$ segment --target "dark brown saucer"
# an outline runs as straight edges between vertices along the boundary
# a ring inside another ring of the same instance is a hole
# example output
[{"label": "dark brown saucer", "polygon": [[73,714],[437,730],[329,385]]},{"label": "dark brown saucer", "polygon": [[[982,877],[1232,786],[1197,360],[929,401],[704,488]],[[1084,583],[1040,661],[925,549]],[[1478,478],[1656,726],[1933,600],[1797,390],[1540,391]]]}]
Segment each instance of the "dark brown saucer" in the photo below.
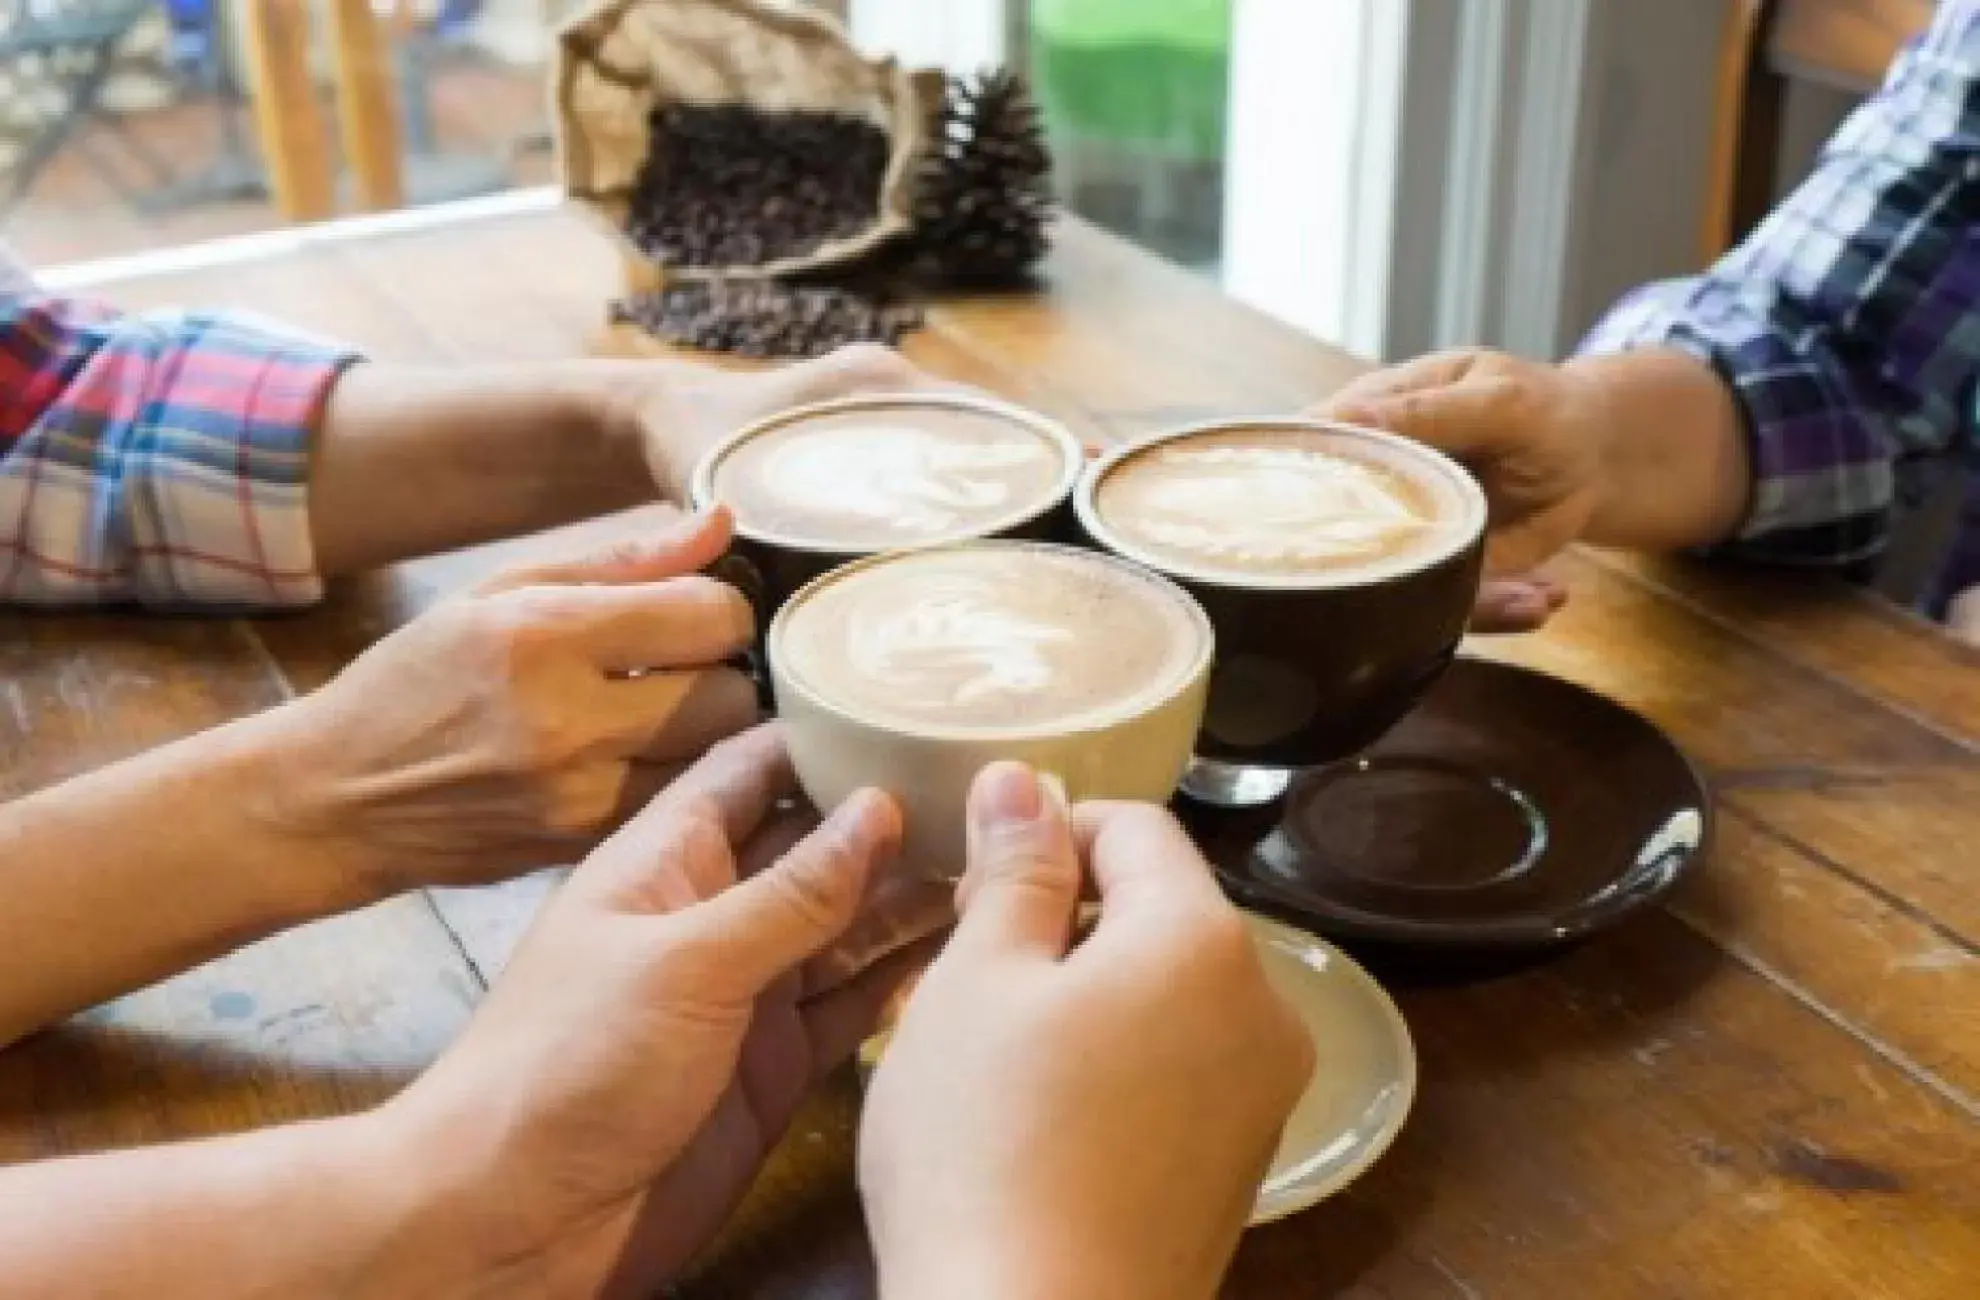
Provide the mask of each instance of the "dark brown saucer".
[{"label": "dark brown saucer", "polygon": [[1703,780],[1658,728],[1613,701],[1558,678],[1483,660],[1460,658],[1415,711],[1361,757],[1300,776],[1274,819],[1185,810],[1230,891],[1244,902],[1296,918],[1323,936],[1388,952],[1530,953],[1570,944],[1601,931],[1665,894],[1701,856],[1710,834],[1711,810]]}]

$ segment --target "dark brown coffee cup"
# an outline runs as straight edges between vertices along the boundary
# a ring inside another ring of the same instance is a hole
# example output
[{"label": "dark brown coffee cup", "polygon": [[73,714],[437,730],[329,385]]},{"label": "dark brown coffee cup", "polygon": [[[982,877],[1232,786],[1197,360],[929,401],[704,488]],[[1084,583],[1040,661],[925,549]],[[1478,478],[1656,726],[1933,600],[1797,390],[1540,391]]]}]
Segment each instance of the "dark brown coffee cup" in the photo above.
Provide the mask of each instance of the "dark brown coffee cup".
[{"label": "dark brown coffee cup", "polygon": [[[1217,644],[1209,705],[1197,748],[1198,764],[1184,788],[1207,801],[1230,806],[1267,802],[1283,793],[1293,770],[1328,764],[1350,756],[1378,740],[1420,701],[1454,657],[1467,626],[1482,576],[1486,513],[1482,491],[1463,467],[1435,450],[1383,433],[1313,420],[1229,422],[1173,430],[1118,448],[1088,467],[1074,496],[1078,520],[1092,543],[1168,576],[1196,596],[1212,622]],[[1465,514],[1448,543],[1413,563],[1381,573],[1235,575],[1202,571],[1127,540],[1103,521],[1095,497],[1109,473],[1131,457],[1162,444],[1218,433],[1314,429],[1378,445],[1411,474],[1434,475]]]},{"label": "dark brown coffee cup", "polygon": [[689,483],[690,504],[699,511],[723,502],[717,475],[725,460],[751,441],[802,423],[866,415],[911,425],[919,414],[938,419],[970,418],[996,422],[1025,431],[1056,451],[1062,462],[1050,488],[1031,500],[1014,501],[1008,509],[948,530],[905,538],[898,544],[875,545],[868,541],[834,539],[827,529],[813,528],[802,534],[766,526],[738,509],[731,554],[709,571],[740,589],[755,606],[759,628],[765,628],[795,592],[823,574],[873,554],[989,538],[1065,541],[1077,536],[1070,501],[1085,457],[1079,441],[1060,425],[1021,407],[965,393],[919,393],[851,397],[794,408],[739,430],[706,454],[696,467]]}]

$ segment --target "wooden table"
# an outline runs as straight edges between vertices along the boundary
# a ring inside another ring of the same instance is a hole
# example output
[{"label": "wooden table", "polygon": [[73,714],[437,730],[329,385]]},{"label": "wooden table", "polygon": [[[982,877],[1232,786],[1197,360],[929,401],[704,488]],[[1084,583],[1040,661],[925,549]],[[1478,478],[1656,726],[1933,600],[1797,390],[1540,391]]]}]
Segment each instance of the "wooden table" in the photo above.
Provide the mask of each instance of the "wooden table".
[{"label": "wooden table", "polygon": [[[1722,821],[1713,861],[1658,912],[1543,968],[1491,984],[1401,995],[1422,1056],[1422,1098],[1400,1144],[1347,1195],[1246,1240],[1228,1295],[1446,1300],[1543,1297],[1931,1298],[1980,1296],[1980,660],[1913,619],[1845,589],[1580,554],[1565,564],[1575,601],[1546,635],[1478,647],[1573,678],[1630,704],[1666,727],[1712,774]],[[0,1056],[0,1158],[11,1160],[242,1128],[357,1107],[387,1094],[435,1056],[466,1020],[546,886],[539,880],[490,891],[411,896],[278,938],[110,1006]],[[1212,287],[1085,228],[1066,231],[1047,297],[948,304],[909,349],[919,360],[1110,438],[1213,413],[1286,411],[1328,393],[1356,363],[1224,300]],[[15,794],[306,691],[442,591],[499,561],[495,550],[420,565],[344,589],[316,613],[266,622],[0,615],[0,793]],[[618,267],[606,243],[568,216],[538,212],[314,245],[238,264],[130,279],[103,290],[131,308],[183,302],[257,308],[356,339],[382,358],[410,361],[517,360],[576,354],[591,345]],[[685,1293],[691,1296],[859,1296],[871,1290],[849,1165],[856,1099],[846,1084],[808,1110],[744,1214]]]}]

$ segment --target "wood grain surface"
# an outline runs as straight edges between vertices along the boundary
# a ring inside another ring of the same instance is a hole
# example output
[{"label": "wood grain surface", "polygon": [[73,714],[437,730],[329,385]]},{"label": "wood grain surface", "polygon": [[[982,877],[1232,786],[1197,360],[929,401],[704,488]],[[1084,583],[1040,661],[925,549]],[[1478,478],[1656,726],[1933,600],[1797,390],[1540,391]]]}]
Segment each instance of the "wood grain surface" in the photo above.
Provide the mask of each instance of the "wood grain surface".
[{"label": "wood grain surface", "polygon": [[[1343,1197],[1246,1239],[1226,1295],[1414,1300],[1547,1297],[1954,1300],[1980,1285],[1980,655],[1865,594],[1824,583],[1583,552],[1563,562],[1574,600],[1546,634],[1473,646],[1602,690],[1663,726],[1711,775],[1722,820],[1713,860],[1664,908],[1548,965],[1478,985],[1398,992],[1423,1059],[1419,1108],[1395,1149]],[[490,890],[412,897],[286,935],[108,1007],[0,1056],[0,1159],[223,1131],[365,1104],[414,1072],[453,1036],[555,878],[545,876]],[[942,304],[907,350],[924,364],[1046,411],[1096,442],[1218,414],[1286,411],[1324,397],[1361,365],[1227,300],[1213,287],[1087,227],[1067,228],[1042,295]],[[281,620],[208,622],[0,615],[0,790],[12,795],[315,687],[376,638],[503,560],[575,541],[548,537],[426,562],[341,587],[321,609]],[[572,217],[547,213],[315,246],[244,266],[130,280],[106,295],[131,308],[184,303],[246,306],[357,341],[382,359],[511,361],[652,347],[600,327],[620,272],[612,248]],[[737,1220],[684,1288],[689,1297],[870,1296],[871,1271],[850,1172],[857,1094],[847,1079],[813,1101]],[[641,528],[640,512],[581,531]]]},{"label": "wood grain surface", "polygon": [[1789,75],[1807,77],[1861,93],[1877,86],[1902,45],[1928,28],[1933,16],[1934,0],[1778,0],[1779,12],[1770,41],[1770,58]]}]

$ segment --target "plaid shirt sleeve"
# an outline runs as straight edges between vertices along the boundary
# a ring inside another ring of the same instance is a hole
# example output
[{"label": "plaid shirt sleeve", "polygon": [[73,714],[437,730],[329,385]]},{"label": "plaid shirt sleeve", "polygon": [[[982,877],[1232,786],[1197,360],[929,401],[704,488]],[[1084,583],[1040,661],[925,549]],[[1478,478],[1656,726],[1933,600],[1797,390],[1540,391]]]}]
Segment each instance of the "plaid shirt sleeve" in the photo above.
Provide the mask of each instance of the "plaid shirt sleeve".
[{"label": "plaid shirt sleeve", "polygon": [[282,607],[310,603],[321,595],[308,516],[307,483],[311,433],[338,373],[357,358],[350,351],[236,317],[191,313],[132,316],[81,301],[42,295],[29,287],[0,296],[0,602],[47,606],[134,602],[152,606]]},{"label": "plaid shirt sleeve", "polygon": [[1585,353],[1609,353],[1646,346],[1677,347],[1713,365],[1734,390],[1747,422],[1756,484],[1742,531],[1727,550],[1773,562],[1848,565],[1873,558],[1882,551],[1905,472],[1957,450],[1971,421],[1976,373],[1980,375],[1980,1],[1943,0],[1930,30],[1899,59],[1883,89],[1852,116],[1825,149],[1816,171],[1745,243],[1700,277],[1653,285],[1624,300],[1582,346]]}]

